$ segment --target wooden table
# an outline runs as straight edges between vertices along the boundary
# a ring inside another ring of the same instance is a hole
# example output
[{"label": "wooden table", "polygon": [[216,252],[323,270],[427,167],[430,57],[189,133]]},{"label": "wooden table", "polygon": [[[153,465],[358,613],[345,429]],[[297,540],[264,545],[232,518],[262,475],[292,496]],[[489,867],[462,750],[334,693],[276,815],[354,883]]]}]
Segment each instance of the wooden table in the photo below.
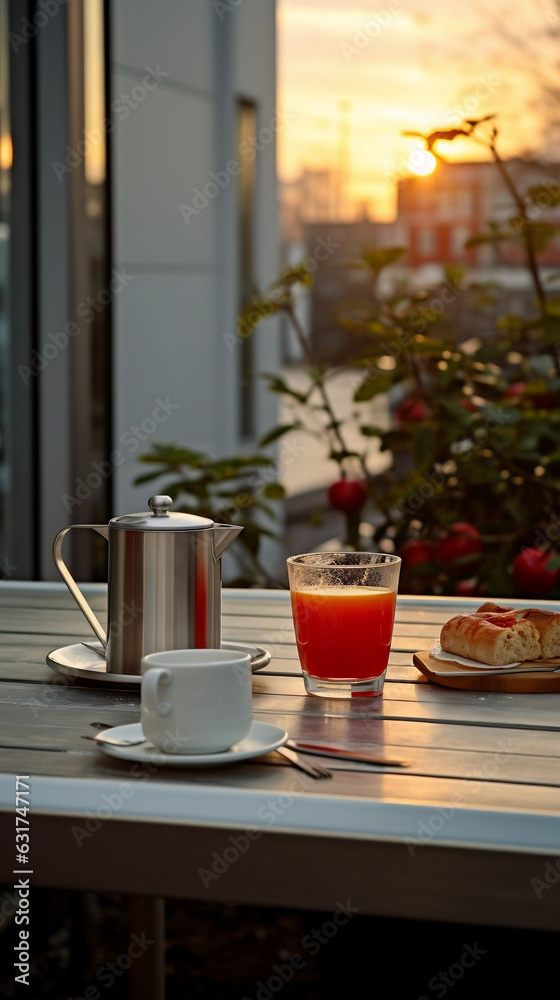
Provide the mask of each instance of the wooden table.
[{"label": "wooden table", "polygon": [[[7,849],[0,851],[0,882],[14,882],[15,775],[29,775],[31,885],[124,893],[138,896],[231,901],[261,905],[334,910],[338,901],[351,901],[362,913],[549,930],[560,930],[560,889],[553,874],[560,871],[560,694],[501,694],[452,690],[428,683],[412,664],[412,652],[435,645],[443,621],[463,609],[474,610],[476,600],[400,597],[384,697],[353,702],[317,699],[304,694],[292,628],[288,595],[282,591],[224,591],[224,638],[268,646],[273,662],[254,676],[254,717],[283,726],[292,737],[386,751],[410,760],[408,769],[362,767],[336,771],[331,781],[311,781],[275,755],[236,765],[209,769],[160,769],[107,758],[86,738],[94,721],[117,725],[139,720],[139,690],[111,689],[70,682],[45,665],[46,652],[88,637],[88,626],[63,585],[0,583],[0,717],[1,721],[0,836]],[[84,588],[100,616],[105,604],[105,586]]]}]

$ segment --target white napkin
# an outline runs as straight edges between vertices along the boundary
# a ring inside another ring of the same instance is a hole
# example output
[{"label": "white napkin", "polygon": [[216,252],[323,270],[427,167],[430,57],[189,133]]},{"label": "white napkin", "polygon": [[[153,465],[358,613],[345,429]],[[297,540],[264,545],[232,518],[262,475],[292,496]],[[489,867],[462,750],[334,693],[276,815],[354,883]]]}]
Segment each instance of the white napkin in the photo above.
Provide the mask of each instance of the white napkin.
[{"label": "white napkin", "polygon": [[516,667],[520,665],[522,661],[513,662],[508,664],[498,665],[491,665],[444,651],[440,644],[430,650],[430,655],[437,659],[445,661],[451,661],[463,666],[492,670],[508,669]]}]

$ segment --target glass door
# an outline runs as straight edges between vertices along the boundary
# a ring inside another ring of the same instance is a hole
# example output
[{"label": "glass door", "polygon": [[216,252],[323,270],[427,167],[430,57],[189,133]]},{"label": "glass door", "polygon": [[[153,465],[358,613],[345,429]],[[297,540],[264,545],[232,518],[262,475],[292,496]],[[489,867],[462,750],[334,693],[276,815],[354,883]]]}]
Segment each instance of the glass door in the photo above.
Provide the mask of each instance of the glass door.
[{"label": "glass door", "polygon": [[8,61],[9,57],[7,0],[0,0],[0,579],[9,577],[12,572],[7,543],[8,534],[7,511],[11,489],[11,465],[9,455],[10,418],[11,406],[10,377],[11,356],[10,351],[10,249],[12,144],[9,107],[9,86]]}]

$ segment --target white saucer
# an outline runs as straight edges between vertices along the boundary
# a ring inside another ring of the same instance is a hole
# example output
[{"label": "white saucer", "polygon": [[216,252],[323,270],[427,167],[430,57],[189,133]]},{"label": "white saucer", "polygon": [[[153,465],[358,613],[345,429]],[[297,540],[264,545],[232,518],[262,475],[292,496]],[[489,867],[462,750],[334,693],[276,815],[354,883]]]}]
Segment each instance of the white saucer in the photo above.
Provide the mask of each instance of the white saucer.
[{"label": "white saucer", "polygon": [[[171,754],[163,752],[148,742],[134,746],[118,746],[98,741],[99,748],[109,756],[132,761],[145,762],[161,765],[188,767],[195,766],[216,766],[245,760],[266,754],[285,744],[289,734],[278,726],[253,720],[249,735],[226,751],[212,754]],[[125,739],[141,738],[142,728],[140,723],[113,727],[110,731],[113,737]]]},{"label": "white saucer", "polygon": [[[55,671],[66,676],[75,677],[103,686],[140,687],[141,675],[108,673],[106,661],[102,655],[103,651],[102,645],[98,640],[87,638],[88,646],[79,643],[55,649],[47,654],[46,662]],[[221,648],[250,654],[252,673],[260,670],[270,663],[271,653],[266,648],[242,643],[223,641]],[[91,647],[99,648],[99,652],[95,652]]]}]

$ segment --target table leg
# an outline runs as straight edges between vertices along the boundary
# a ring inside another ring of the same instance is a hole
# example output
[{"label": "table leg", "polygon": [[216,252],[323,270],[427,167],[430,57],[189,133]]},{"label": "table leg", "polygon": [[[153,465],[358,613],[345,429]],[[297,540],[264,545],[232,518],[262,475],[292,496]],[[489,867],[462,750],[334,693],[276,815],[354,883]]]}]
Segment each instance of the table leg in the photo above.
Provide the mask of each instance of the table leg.
[{"label": "table leg", "polygon": [[128,903],[129,937],[139,950],[144,949],[139,957],[135,957],[129,969],[129,995],[132,1000],[165,1000],[165,904],[164,899],[157,897],[129,896]]}]

